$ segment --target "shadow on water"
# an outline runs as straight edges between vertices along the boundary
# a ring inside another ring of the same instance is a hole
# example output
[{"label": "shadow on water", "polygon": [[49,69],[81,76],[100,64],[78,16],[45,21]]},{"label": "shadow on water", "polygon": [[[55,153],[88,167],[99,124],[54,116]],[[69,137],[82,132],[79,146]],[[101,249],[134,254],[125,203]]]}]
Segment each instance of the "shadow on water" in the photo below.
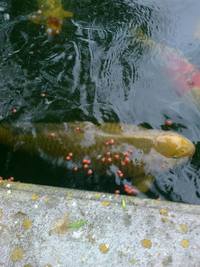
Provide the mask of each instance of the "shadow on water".
[{"label": "shadow on water", "polygon": [[[158,176],[149,194],[154,197],[160,196],[170,200],[194,203],[200,203],[199,173],[200,167],[199,163],[200,117],[199,107],[192,97],[177,94],[175,86],[166,74],[164,63],[162,59],[162,50],[152,49],[138,39],[136,32],[138,28],[157,42],[176,49],[180,49],[186,58],[200,67],[200,63],[197,59],[200,41],[193,38],[196,25],[200,23],[197,10],[200,5],[197,0],[192,0],[189,5],[179,0],[172,4],[161,1],[101,1],[63,1],[64,7],[74,13],[74,18],[65,20],[61,34],[52,38],[48,37],[43,26],[34,24],[28,19],[28,15],[37,9],[37,1],[29,1],[12,0],[0,2],[0,119],[9,123],[42,122],[88,121],[100,123],[108,121],[123,122],[134,124],[143,124],[153,128],[168,130],[172,129],[186,136],[196,144],[196,153],[192,161],[182,168],[178,168],[162,176]],[[63,168],[55,166],[38,158],[11,151],[2,145],[0,159],[0,175],[5,177],[12,176],[22,181],[109,192],[114,192],[118,187],[114,178],[99,177],[87,178],[79,177],[75,178]],[[165,119],[170,119],[175,123],[169,127],[164,126]]]}]

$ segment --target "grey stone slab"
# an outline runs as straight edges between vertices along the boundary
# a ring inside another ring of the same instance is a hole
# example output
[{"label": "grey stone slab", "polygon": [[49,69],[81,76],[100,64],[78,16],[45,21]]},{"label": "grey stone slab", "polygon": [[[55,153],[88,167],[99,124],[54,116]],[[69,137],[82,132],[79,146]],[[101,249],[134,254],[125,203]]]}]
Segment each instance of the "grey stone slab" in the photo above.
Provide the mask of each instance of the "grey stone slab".
[{"label": "grey stone slab", "polygon": [[146,199],[80,191],[18,183],[2,182],[0,188],[0,266],[22,267],[43,267],[94,266],[98,267],[107,266],[186,266],[200,266],[200,206],[182,204]]}]

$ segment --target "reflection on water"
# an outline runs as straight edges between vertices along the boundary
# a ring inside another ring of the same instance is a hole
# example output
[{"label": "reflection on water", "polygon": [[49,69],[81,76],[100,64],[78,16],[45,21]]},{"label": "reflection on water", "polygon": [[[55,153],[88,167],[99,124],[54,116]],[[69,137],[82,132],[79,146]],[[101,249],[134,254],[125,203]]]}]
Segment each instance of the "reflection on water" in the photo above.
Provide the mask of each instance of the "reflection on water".
[{"label": "reflection on water", "polygon": [[[63,1],[64,8],[74,13],[73,19],[67,19],[64,23],[61,34],[52,38],[48,37],[43,26],[34,24],[28,19],[30,14],[37,10],[37,1],[8,0],[0,2],[0,120],[11,122],[37,122],[92,121],[98,123],[105,121],[117,121],[138,124],[146,123],[153,128],[165,128],[164,123],[166,119],[171,119],[174,123],[171,128],[181,133],[197,144],[197,152],[192,162],[187,164],[184,168],[176,169],[162,177],[158,176],[150,194],[173,200],[196,203],[200,203],[199,174],[200,165],[199,160],[200,120],[199,104],[189,95],[180,96],[176,90],[176,86],[166,73],[165,63],[162,59],[163,49],[155,49],[146,45],[137,38],[136,29],[140,28],[148,36],[157,42],[181,51],[185,58],[200,67],[200,62],[198,56],[200,42],[194,33],[199,21],[198,7],[200,3],[196,0],[185,3],[179,0],[172,4],[161,1],[131,1],[125,0],[107,1]],[[11,175],[24,180],[28,175],[33,182],[46,183],[43,177],[48,176],[52,184],[95,190],[114,192],[116,188],[115,182],[105,178],[96,178],[92,181],[68,180],[57,177],[65,177],[65,170],[51,166],[51,173],[47,172],[48,167],[36,158],[33,165],[38,167],[37,171],[30,163],[25,164],[32,170],[31,174],[27,167],[21,165],[23,161],[2,146],[6,156],[1,159],[0,175],[5,176]]]}]

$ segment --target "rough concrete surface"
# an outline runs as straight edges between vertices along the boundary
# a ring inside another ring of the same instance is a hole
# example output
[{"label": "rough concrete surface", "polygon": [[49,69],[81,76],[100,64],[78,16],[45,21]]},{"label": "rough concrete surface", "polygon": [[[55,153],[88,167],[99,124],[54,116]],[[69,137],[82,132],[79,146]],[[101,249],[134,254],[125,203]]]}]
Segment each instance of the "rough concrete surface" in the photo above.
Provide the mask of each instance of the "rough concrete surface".
[{"label": "rough concrete surface", "polygon": [[79,191],[43,186],[30,185],[20,183],[2,182],[0,189],[0,266],[33,267],[53,267],[94,266],[98,267],[121,266],[182,266],[187,267],[200,266],[200,207],[146,199],[140,199],[132,197],[125,197],[106,194]]}]

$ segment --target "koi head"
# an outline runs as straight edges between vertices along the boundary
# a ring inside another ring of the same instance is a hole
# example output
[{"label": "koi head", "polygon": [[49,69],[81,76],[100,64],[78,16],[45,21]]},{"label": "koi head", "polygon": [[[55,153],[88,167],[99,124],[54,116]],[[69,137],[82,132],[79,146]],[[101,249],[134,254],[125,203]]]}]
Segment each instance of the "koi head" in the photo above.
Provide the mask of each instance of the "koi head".
[{"label": "koi head", "polygon": [[47,26],[46,24],[47,29],[47,33],[50,35],[56,35],[60,33],[62,28],[63,20],[55,17],[49,17],[47,20]]},{"label": "koi head", "polygon": [[156,144],[155,148],[157,152],[158,152],[164,156],[170,158],[177,158],[192,157],[195,151],[195,147],[193,143],[191,141],[184,137],[178,134],[174,133],[166,133],[159,135],[156,139]]},{"label": "koi head", "polygon": [[47,33],[51,35],[56,35],[60,33],[62,29],[63,22],[65,18],[69,18],[73,17],[73,13],[69,11],[64,10],[61,6],[54,9],[45,11],[44,10],[44,14],[46,18],[46,25]]}]

